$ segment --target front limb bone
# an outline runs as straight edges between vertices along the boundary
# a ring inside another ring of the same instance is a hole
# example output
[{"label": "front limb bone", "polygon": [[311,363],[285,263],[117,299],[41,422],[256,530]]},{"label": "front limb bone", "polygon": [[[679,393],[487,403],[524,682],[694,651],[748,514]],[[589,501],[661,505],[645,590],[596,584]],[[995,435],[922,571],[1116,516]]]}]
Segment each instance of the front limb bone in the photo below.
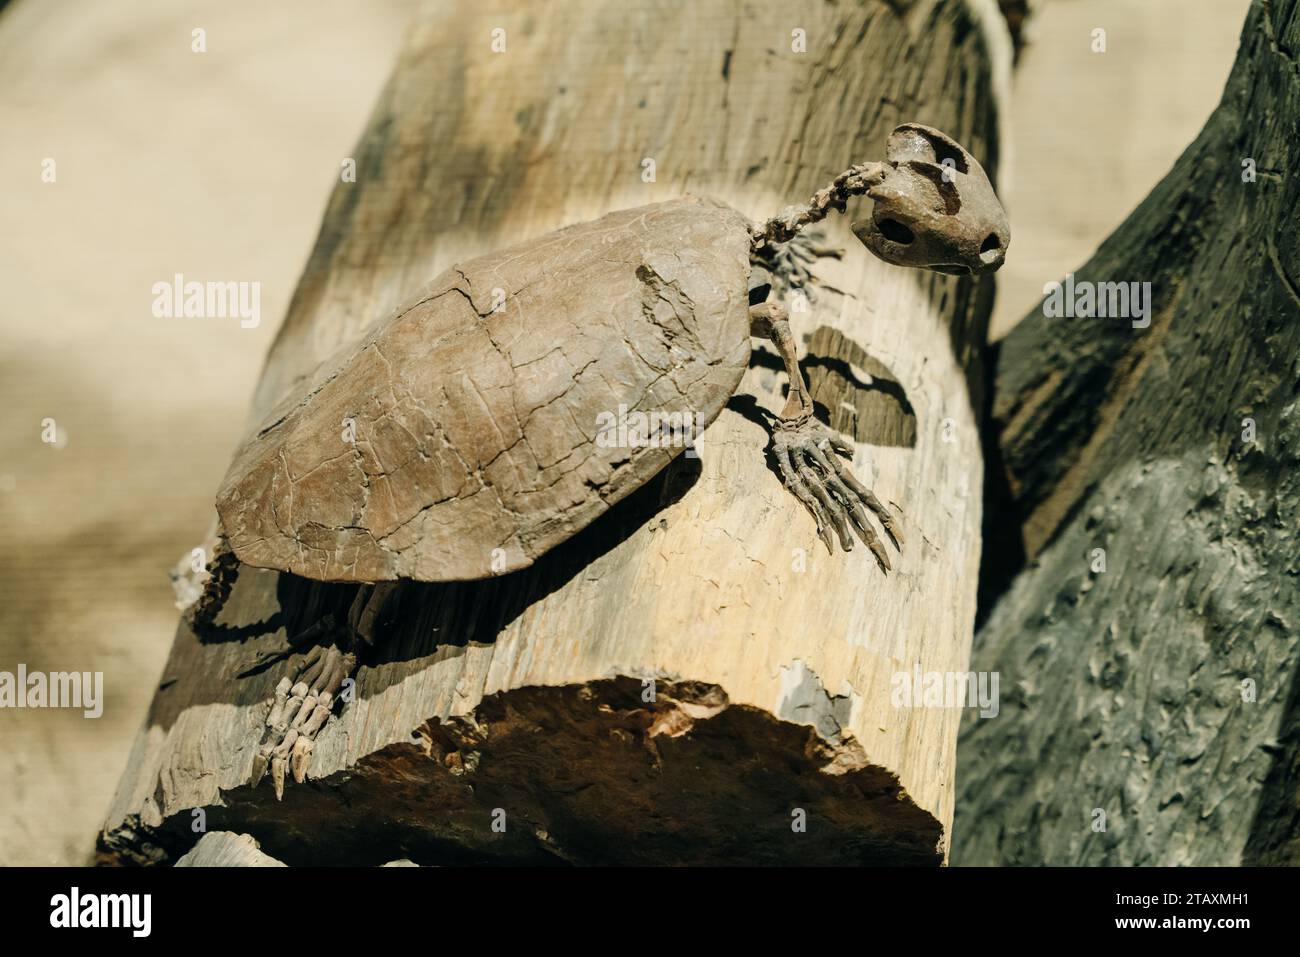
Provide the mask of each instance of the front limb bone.
[{"label": "front limb bone", "polygon": [[815,418],[813,403],[797,359],[797,350],[785,307],[774,301],[750,307],[751,333],[771,340],[780,354],[790,381],[789,395],[773,434],[771,447],[783,484],[813,514],[818,534],[829,551],[834,552],[830,531],[833,527],[845,552],[852,550],[854,532],[869,549],[885,572],[891,568],[887,553],[867,516],[870,510],[898,549],[903,539],[894,517],[876,496],[861,483],[839,456],[851,461],[855,450],[850,444]]}]

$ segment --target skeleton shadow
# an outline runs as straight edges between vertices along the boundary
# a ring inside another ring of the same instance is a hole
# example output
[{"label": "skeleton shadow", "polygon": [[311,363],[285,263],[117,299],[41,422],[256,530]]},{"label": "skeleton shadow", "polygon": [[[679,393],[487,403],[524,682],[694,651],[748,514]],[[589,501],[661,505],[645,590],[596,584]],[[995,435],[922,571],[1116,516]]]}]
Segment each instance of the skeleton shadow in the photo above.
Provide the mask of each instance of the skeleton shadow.
[{"label": "skeleton shadow", "polygon": [[[814,414],[825,424],[859,443],[881,446],[914,448],[917,437],[916,414],[898,378],[886,365],[870,355],[866,348],[832,327],[820,325],[806,340],[805,356],[799,362],[814,402]],[[769,430],[774,419],[752,397],[741,394],[734,397],[728,406]],[[785,369],[778,355],[766,349],[755,349],[750,365],[780,374]],[[782,397],[789,392],[787,384],[782,391]]]}]

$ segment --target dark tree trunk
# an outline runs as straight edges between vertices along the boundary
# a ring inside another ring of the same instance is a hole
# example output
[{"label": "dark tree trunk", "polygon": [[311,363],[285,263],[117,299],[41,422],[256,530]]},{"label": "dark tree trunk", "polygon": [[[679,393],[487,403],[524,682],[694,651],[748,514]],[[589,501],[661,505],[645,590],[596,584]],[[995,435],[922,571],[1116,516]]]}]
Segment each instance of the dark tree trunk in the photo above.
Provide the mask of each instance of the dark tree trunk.
[{"label": "dark tree trunk", "polygon": [[960,745],[954,863],[1175,864],[1295,863],[1300,856],[1297,678],[1300,670],[1300,212],[1300,4],[1295,0],[1256,0],[1221,105],[1175,167],[1077,275],[1076,281],[1150,281],[1155,305],[1146,329],[1121,319],[1051,319],[1036,311],[1013,330],[996,354],[992,420],[1006,508],[989,511],[990,527],[1012,528],[1012,536],[987,541],[986,586],[995,593],[1009,560],[1028,559],[988,614],[976,640],[975,668],[1001,673],[1001,714],[964,723]]}]

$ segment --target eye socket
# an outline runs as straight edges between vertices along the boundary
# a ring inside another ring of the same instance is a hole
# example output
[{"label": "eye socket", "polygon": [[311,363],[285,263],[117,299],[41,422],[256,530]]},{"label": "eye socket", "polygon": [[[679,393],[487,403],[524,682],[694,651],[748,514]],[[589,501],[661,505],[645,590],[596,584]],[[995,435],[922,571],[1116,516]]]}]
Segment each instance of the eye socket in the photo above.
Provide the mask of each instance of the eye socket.
[{"label": "eye socket", "polygon": [[928,137],[934,149],[938,166],[949,165],[963,173],[968,173],[968,167],[965,156],[955,145],[935,137]]},{"label": "eye socket", "polygon": [[933,162],[941,167],[945,164],[945,160],[950,161],[950,165],[962,173],[969,173],[967,155],[962,147],[938,130],[914,124],[903,124],[895,129],[894,134],[909,134],[924,143],[928,148],[927,152],[933,153]]},{"label": "eye socket", "polygon": [[887,239],[900,245],[909,245],[916,239],[914,233],[905,225],[893,219],[886,218],[881,220],[877,225],[882,235]]}]

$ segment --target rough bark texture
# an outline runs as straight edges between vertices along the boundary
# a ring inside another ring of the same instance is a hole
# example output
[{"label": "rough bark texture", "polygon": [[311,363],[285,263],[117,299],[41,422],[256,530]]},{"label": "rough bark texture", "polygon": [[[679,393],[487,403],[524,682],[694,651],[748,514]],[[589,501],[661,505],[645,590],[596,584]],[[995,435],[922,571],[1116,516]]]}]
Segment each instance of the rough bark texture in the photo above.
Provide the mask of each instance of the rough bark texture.
[{"label": "rough bark texture", "polygon": [[[963,725],[953,861],[971,864],[1180,864],[1293,863],[1297,862],[1300,591],[1300,179],[1300,5],[1294,0],[1261,0],[1252,6],[1221,105],[1172,171],[1077,275],[1075,281],[1150,281],[1154,303],[1149,328],[1134,328],[1129,320],[1027,318],[1002,342],[996,365],[992,416],[1002,462],[1006,496],[996,521],[1021,533],[1019,540],[989,542],[989,567],[1005,574],[1009,555],[1029,557],[978,633],[975,668],[1001,673],[1001,713]],[[1248,158],[1258,178],[1242,181]]]},{"label": "rough bark texture", "polygon": [[[526,568],[660,472],[695,433],[715,419],[741,380],[750,352],[748,223],[738,212],[714,203],[687,199],[615,212],[454,266],[295,389],[237,455],[216,500],[222,528],[240,561],[325,581],[443,581],[481,579]],[[647,433],[634,444],[607,423],[621,416],[638,429],[637,416],[675,416],[679,434]]]},{"label": "rough bark texture", "polygon": [[[816,262],[811,310],[792,309],[795,332],[822,349],[807,360],[824,414],[851,416],[860,476],[903,510],[907,547],[887,579],[866,550],[826,556],[811,521],[764,459],[769,413],[782,405],[779,359],[760,349],[733,400],[707,431],[700,459],[678,458],[663,474],[526,570],[484,582],[403,585],[399,616],[358,680],[358,698],[318,736],[307,785],[290,786],[283,803],[246,785],[278,667],[243,675],[257,656],[327,610],[344,611],[350,589],[256,569],[241,574],[222,619],[233,640],[202,644],[183,628],[100,840],[102,861],[166,861],[192,846],[188,809],[207,805],[212,825],[251,834],[285,863],[385,860],[404,855],[415,861],[942,861],[951,811],[955,710],[891,707],[891,676],[900,671],[965,670],[975,607],[982,474],[975,413],[991,283],[896,269],[871,259],[839,218],[825,222],[826,242],[848,252]],[[723,1],[641,4],[586,2],[547,4],[545,15],[507,3],[438,4],[416,25],[357,154],[358,182],[339,185],[254,403],[256,423],[323,360],[454,262],[605,213],[690,194],[722,200],[756,221],[806,197],[852,163],[881,156],[888,131],[908,119],[945,129],[995,173],[1006,42],[996,10],[984,0],[753,5]],[[792,30],[806,31],[807,52],[792,51]],[[505,53],[490,51],[494,28],[504,29]]]}]

